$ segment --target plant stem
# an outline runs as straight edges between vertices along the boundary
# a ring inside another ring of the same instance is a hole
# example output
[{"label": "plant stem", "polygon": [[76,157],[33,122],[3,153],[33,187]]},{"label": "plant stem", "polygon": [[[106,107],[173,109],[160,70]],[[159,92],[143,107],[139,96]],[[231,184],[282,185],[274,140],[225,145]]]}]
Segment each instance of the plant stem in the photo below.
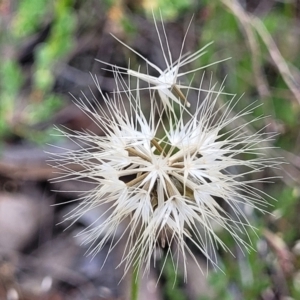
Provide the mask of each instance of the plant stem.
[{"label": "plant stem", "polygon": [[139,176],[138,176],[134,179],[127,183],[125,184],[129,187],[132,187],[133,186],[141,181],[146,178],[149,173],[150,172],[147,172],[143,174]]},{"label": "plant stem", "polygon": [[187,107],[190,107],[190,103],[189,103],[184,95],[181,91],[176,85],[177,84],[173,85],[172,90],[172,92],[182,100]]},{"label": "plant stem", "polygon": [[151,141],[151,144],[157,149],[159,153],[164,155],[165,157],[166,155],[164,152],[164,150],[156,140],[154,137]]},{"label": "plant stem", "polygon": [[142,153],[133,148],[126,148],[126,149],[129,154],[129,155],[133,156],[137,156],[149,162],[151,162],[151,159]]},{"label": "plant stem", "polygon": [[133,268],[131,287],[131,300],[138,300],[139,282],[139,270],[138,266],[134,267]]}]

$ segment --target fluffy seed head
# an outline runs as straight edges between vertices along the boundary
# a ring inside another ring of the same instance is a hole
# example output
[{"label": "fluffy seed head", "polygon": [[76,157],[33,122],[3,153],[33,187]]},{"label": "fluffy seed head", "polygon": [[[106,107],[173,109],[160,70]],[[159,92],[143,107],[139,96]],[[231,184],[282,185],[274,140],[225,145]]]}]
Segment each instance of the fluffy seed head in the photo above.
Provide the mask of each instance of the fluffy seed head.
[{"label": "fluffy seed head", "polygon": [[[197,107],[192,115],[185,106],[170,102],[167,118],[156,101],[153,90],[149,89],[150,107],[147,114],[142,111],[143,96],[139,92],[139,82],[134,94],[115,70],[117,89],[112,98],[103,95],[104,104],[94,109],[81,99],[77,100],[78,107],[91,117],[98,126],[106,133],[101,137],[88,132],[75,133],[59,130],[63,135],[71,139],[75,139],[79,149],[67,152],[54,158],[57,168],[65,173],[57,180],[67,179],[70,175],[78,179],[88,178],[95,183],[95,188],[87,193],[76,209],[66,216],[67,220],[77,220],[89,211],[102,207],[107,207],[99,218],[110,215],[100,226],[95,225],[85,229],[85,243],[90,244],[91,253],[95,254],[103,248],[106,243],[118,244],[117,230],[119,223],[125,222],[121,237],[128,235],[123,258],[126,272],[134,263],[137,267],[146,266],[145,270],[149,269],[154,250],[158,245],[169,250],[174,262],[178,262],[178,255],[193,254],[189,246],[193,244],[203,253],[212,264],[216,264],[216,247],[220,246],[229,250],[214,229],[216,224],[229,232],[236,242],[245,248],[249,246],[243,235],[247,234],[248,228],[253,229],[244,212],[244,206],[264,211],[266,204],[263,193],[253,187],[253,181],[246,179],[249,173],[259,173],[266,167],[276,165],[271,159],[264,158],[261,154],[262,140],[266,141],[270,138],[262,132],[249,135],[244,130],[246,125],[237,121],[252,113],[253,105],[237,114],[233,114],[234,98],[227,105],[218,105],[218,99],[223,90],[212,89],[206,93],[199,89]],[[74,171],[68,167],[74,163],[82,166],[81,170]],[[247,154],[254,158],[242,160],[241,154]]]}]

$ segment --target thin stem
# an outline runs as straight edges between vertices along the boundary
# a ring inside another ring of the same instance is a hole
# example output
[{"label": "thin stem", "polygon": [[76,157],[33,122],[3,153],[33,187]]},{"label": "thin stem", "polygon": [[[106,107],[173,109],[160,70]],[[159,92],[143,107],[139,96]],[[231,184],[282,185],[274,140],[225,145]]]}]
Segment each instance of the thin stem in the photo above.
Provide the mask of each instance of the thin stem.
[{"label": "thin stem", "polygon": [[171,165],[177,162],[182,162],[183,156],[184,158],[185,151],[181,149],[182,150],[180,150],[169,158],[169,165]]},{"label": "thin stem", "polygon": [[131,286],[131,300],[138,300],[139,282],[139,270],[138,266],[134,267],[133,266],[133,271],[131,281],[132,279]]},{"label": "thin stem", "polygon": [[176,195],[174,188],[169,181],[166,181],[166,188],[169,195],[168,196],[169,198]]},{"label": "thin stem", "polygon": [[177,163],[172,163],[171,167],[172,166],[174,168],[184,168],[185,166],[183,162],[175,162]]},{"label": "thin stem", "polygon": [[151,162],[151,159],[147,156],[142,153],[141,153],[133,148],[126,148],[127,152],[128,150],[129,155],[133,156],[137,156],[149,162]]},{"label": "thin stem", "polygon": [[184,95],[181,91],[176,85],[176,84],[172,86],[172,92],[176,95],[185,103],[187,107],[190,107],[190,103],[189,103]]},{"label": "thin stem", "polygon": [[163,154],[163,156],[167,156],[166,155],[163,148],[162,148],[155,138],[154,138],[151,140],[151,144],[157,149],[160,154]]},{"label": "thin stem", "polygon": [[148,171],[147,173],[145,173],[139,176],[127,183],[125,184],[129,187],[131,187],[143,180],[148,175]]},{"label": "thin stem", "polygon": [[[182,161],[184,158],[185,152],[186,154],[187,149],[182,149],[180,150],[174,154],[169,158],[169,165],[171,166],[175,163],[179,162],[182,163]],[[192,145],[189,150],[190,150],[190,155],[192,156],[197,150],[194,145],[193,147]]]}]

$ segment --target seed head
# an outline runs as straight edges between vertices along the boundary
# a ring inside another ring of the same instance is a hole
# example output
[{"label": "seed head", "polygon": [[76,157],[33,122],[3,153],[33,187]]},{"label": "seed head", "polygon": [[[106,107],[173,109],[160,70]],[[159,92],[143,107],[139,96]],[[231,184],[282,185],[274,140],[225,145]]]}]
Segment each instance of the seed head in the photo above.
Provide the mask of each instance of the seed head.
[{"label": "seed head", "polygon": [[[271,138],[261,132],[249,135],[245,132],[245,124],[235,126],[240,119],[249,116],[255,107],[251,106],[232,117],[232,108],[236,102],[234,98],[227,104],[218,106],[218,99],[224,89],[217,90],[211,87],[205,94],[200,87],[196,110],[192,115],[184,105],[177,105],[178,101],[169,103],[167,118],[157,103],[153,90],[149,89],[150,103],[149,113],[144,113],[141,103],[144,99],[139,88],[139,79],[134,93],[127,85],[117,70],[114,71],[117,89],[111,98],[102,94],[99,84],[95,81],[104,100],[104,104],[96,111],[80,98],[76,103],[106,134],[101,137],[88,132],[74,133],[59,129],[61,134],[72,140],[76,139],[79,150],[69,151],[54,158],[58,168],[65,174],[57,180],[67,179],[70,175],[79,180],[87,177],[96,184],[95,188],[87,193],[76,209],[66,216],[66,220],[77,220],[86,213],[99,207],[108,207],[100,217],[110,215],[101,225],[87,228],[83,231],[86,243],[90,244],[90,253],[95,254],[109,242],[117,243],[116,232],[120,223],[127,221],[122,236],[129,235],[121,263],[125,263],[125,272],[133,265],[140,267],[145,265],[148,271],[156,246],[167,248],[176,263],[176,256],[190,254],[194,257],[189,245],[194,244],[212,263],[216,265],[216,247],[228,248],[213,228],[217,225],[228,232],[238,244],[247,249],[250,245],[244,239],[248,229],[253,227],[247,220],[242,206],[258,209],[263,212],[266,205],[264,194],[251,185],[256,181],[246,179],[249,173],[260,173],[265,168],[277,164],[271,159],[266,159],[261,154],[262,142]],[[68,166],[75,163],[81,166],[81,170],[74,171]],[[247,160],[242,160],[242,153],[254,157]],[[174,245],[178,246],[176,251],[172,251]],[[130,106],[127,110],[125,102]]]}]

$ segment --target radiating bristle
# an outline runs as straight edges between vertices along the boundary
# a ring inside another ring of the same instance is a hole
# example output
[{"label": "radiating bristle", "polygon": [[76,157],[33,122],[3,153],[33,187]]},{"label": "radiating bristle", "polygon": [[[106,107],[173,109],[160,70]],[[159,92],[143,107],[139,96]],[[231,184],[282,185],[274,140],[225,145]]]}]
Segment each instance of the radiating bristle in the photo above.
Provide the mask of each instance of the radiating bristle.
[{"label": "radiating bristle", "polygon": [[[195,257],[186,241],[188,240],[216,267],[216,247],[220,246],[227,251],[231,251],[215,230],[216,225],[229,233],[242,248],[251,248],[247,231],[256,229],[248,222],[244,209],[244,205],[264,212],[267,204],[265,194],[254,187],[253,183],[262,181],[259,176],[264,168],[277,166],[275,161],[261,156],[262,142],[272,138],[261,131],[250,135],[245,132],[246,124],[236,126],[236,121],[250,114],[256,106],[252,105],[232,116],[234,106],[237,101],[234,97],[225,105],[218,105],[219,97],[223,94],[224,87],[216,88],[212,83],[208,89],[196,88],[177,84],[177,78],[200,69],[196,69],[183,73],[178,73],[181,67],[199,58],[203,53],[202,49],[188,56],[183,56],[181,50],[179,58],[174,62],[168,44],[166,32],[163,27],[164,38],[167,46],[167,53],[163,49],[161,37],[155,23],[167,68],[164,72],[122,42],[125,46],[144,59],[146,63],[160,72],[159,78],[128,69],[127,74],[137,79],[135,89],[128,85],[119,72],[121,68],[115,67],[113,71],[115,76],[116,89],[112,97],[104,96],[95,77],[95,83],[104,99],[103,106],[97,105],[97,109],[88,106],[87,98],[76,100],[77,106],[93,120],[106,135],[101,137],[88,132],[76,132],[59,130],[59,133],[77,143],[79,150],[71,150],[53,157],[53,163],[63,174],[55,180],[67,180],[71,177],[80,180],[87,178],[95,182],[95,188],[83,197],[77,207],[66,216],[66,220],[76,221],[88,212],[100,206],[105,208],[103,213],[99,218],[109,215],[101,225],[94,224],[83,230],[86,244],[90,244],[90,253],[94,255],[110,242],[119,243],[120,236],[115,235],[119,224],[126,220],[128,221],[121,236],[127,234],[128,238],[121,263],[125,264],[125,272],[134,264],[139,268],[145,265],[148,271],[152,255],[157,245],[167,248],[167,252],[174,256],[189,254]],[[142,110],[144,98],[140,93],[139,80],[146,81],[152,85],[148,89],[150,104],[147,113]],[[181,92],[183,88],[197,90],[199,94],[195,110],[189,112],[189,96]],[[257,173],[257,180],[247,179],[249,174]],[[242,154],[250,155],[252,159],[242,160]],[[171,251],[171,244],[177,244],[176,253]],[[81,166],[75,170],[70,168],[71,163]],[[153,87],[158,91],[159,99],[153,95]],[[160,100],[164,105],[161,109]]]}]

